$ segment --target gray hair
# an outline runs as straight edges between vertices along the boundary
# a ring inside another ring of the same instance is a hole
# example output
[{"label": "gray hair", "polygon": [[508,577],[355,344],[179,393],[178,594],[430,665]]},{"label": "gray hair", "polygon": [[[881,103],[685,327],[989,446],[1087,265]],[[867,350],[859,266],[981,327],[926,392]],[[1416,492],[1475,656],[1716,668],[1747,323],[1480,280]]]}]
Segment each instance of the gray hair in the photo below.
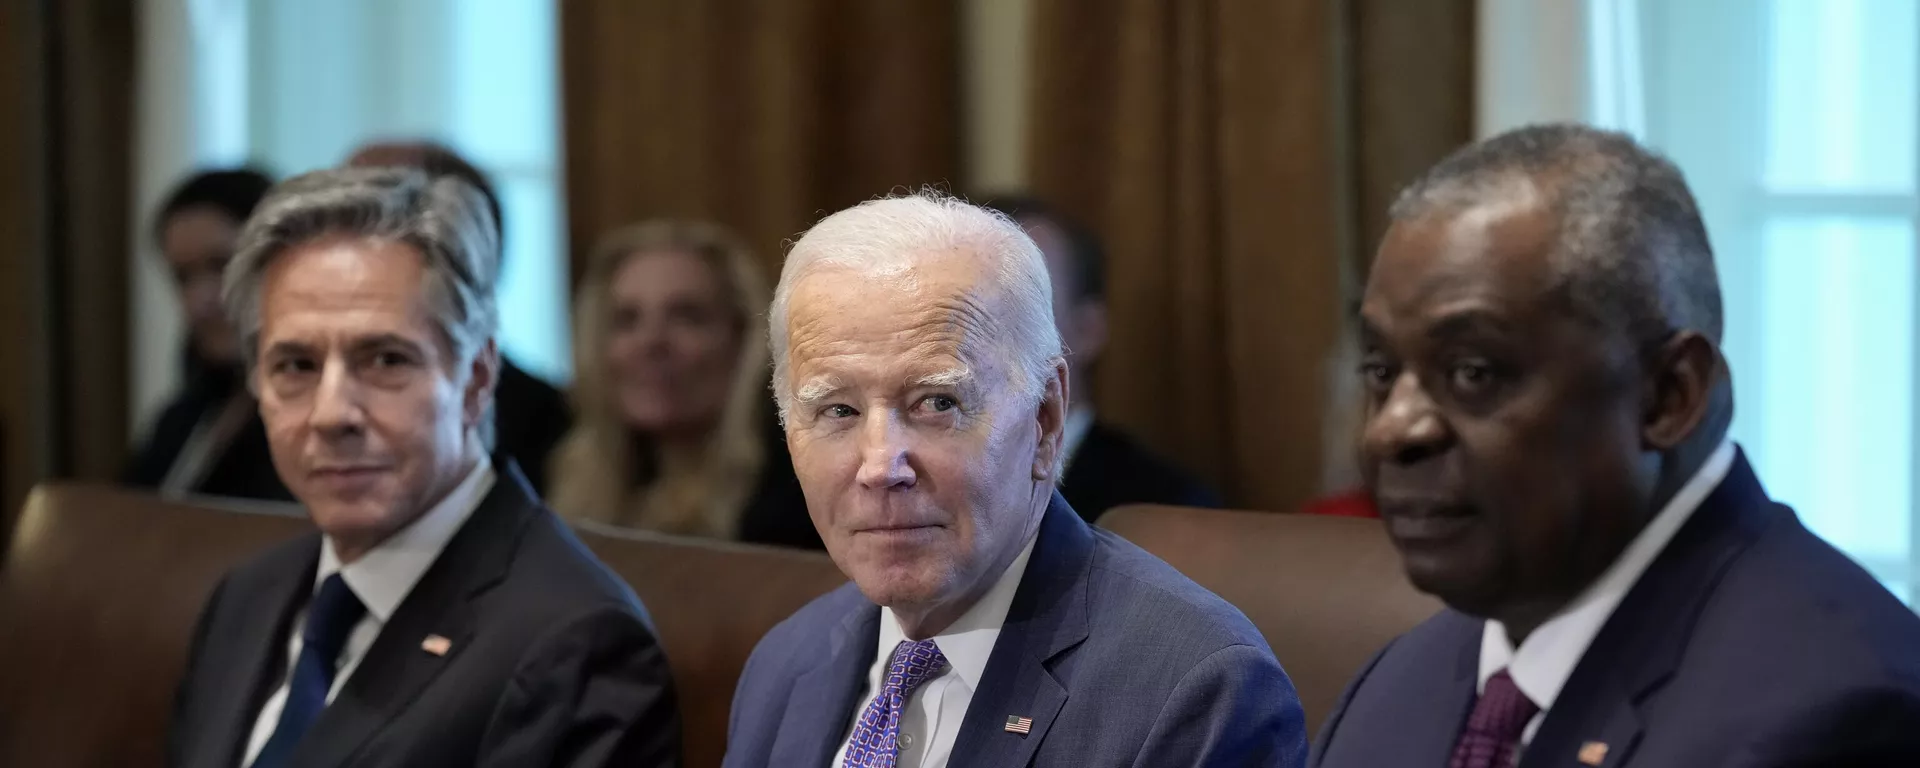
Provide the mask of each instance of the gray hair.
[{"label": "gray hair", "polygon": [[991,267],[994,287],[1007,299],[1005,311],[994,317],[1018,369],[1023,396],[1036,405],[1044,395],[1047,382],[1065,351],[1053,319],[1051,285],[1041,252],[1022,227],[1004,215],[931,189],[914,194],[897,195],[865,202],[822,219],[794,243],[786,259],[769,313],[769,338],[774,367],[773,388],[784,424],[794,397],[788,371],[788,304],[794,287],[805,275],[832,266],[874,278],[910,278],[914,266],[930,253],[965,253]]},{"label": "gray hair", "polygon": [[[452,177],[431,177],[418,170],[395,168],[343,168],[310,172],[275,185],[245,225],[235,254],[224,273],[223,302],[238,331],[248,379],[257,364],[263,284],[268,267],[287,249],[326,238],[345,236],[403,243],[419,251],[425,262],[425,297],[431,316],[448,343],[455,361],[470,361],[498,331],[496,289],[500,244],[492,215],[482,194],[468,183]],[[481,433],[491,446],[491,406]],[[464,365],[455,368],[464,377]]]},{"label": "gray hair", "polygon": [[1558,220],[1559,229],[1552,257],[1577,312],[1646,341],[1674,330],[1695,330],[1718,344],[1723,331],[1722,300],[1711,246],[1695,200],[1678,166],[1624,134],[1580,125],[1555,124],[1523,127],[1461,149],[1441,162],[1402,192],[1389,212],[1396,223],[1444,210],[1458,210],[1504,196],[1537,195]]}]

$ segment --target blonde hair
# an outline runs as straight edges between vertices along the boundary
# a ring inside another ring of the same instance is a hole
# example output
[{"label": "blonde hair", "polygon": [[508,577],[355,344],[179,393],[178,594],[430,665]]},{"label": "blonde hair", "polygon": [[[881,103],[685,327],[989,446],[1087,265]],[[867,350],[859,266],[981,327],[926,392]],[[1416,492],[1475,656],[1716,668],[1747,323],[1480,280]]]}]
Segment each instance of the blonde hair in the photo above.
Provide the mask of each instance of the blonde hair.
[{"label": "blonde hair", "polygon": [[[550,468],[553,508],[567,518],[669,533],[731,539],[738,536],[739,519],[767,459],[762,433],[769,368],[764,313],[769,300],[767,283],[751,250],[731,231],[709,222],[654,220],[622,228],[603,236],[592,252],[577,293],[574,315],[575,384],[571,394],[577,420],[554,454]],[[730,392],[719,423],[691,468],[667,474],[652,451],[649,439],[627,427],[612,394],[605,356],[615,310],[611,299],[612,281],[624,265],[642,254],[679,251],[698,257],[720,278],[737,324],[739,351]]]}]

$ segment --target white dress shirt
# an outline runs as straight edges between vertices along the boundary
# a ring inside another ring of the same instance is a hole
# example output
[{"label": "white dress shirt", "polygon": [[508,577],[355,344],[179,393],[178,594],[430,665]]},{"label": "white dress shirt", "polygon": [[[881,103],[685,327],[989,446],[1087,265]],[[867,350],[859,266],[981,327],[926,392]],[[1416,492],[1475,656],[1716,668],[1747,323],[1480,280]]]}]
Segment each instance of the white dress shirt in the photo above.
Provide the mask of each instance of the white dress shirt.
[{"label": "white dress shirt", "polygon": [[[336,662],[336,674],[327,697],[329,704],[343,687],[386,622],[490,490],[496,478],[489,461],[482,459],[460,484],[427,513],[344,567],[330,538],[324,536],[313,590],[336,572],[366,608],[365,616],[354,626]],[[306,610],[302,608],[295,618],[290,631],[286,677],[262,707],[252,731],[243,765],[251,765],[269,740],[279,720],[288,695],[292,672],[301,651]]]},{"label": "white dress shirt", "polygon": [[[985,595],[944,631],[931,638],[949,663],[949,668],[921,685],[908,699],[899,721],[896,768],[945,768],[973,696],[978,687],[1034,547],[1031,539]],[[866,694],[862,699],[830,766],[842,767],[854,724],[879,692],[896,646],[906,638],[892,610],[883,606],[880,617],[876,657],[867,680]]]},{"label": "white dress shirt", "polygon": [[1518,648],[1514,648],[1504,624],[1489,619],[1483,631],[1477,689],[1483,693],[1488,680],[1505,668],[1520,691],[1541,709],[1524,729],[1521,746],[1530,743],[1581,658],[1621,601],[1682,526],[1727,475],[1736,453],[1732,442],[1723,442],[1601,575],[1576,598],[1528,635]]}]

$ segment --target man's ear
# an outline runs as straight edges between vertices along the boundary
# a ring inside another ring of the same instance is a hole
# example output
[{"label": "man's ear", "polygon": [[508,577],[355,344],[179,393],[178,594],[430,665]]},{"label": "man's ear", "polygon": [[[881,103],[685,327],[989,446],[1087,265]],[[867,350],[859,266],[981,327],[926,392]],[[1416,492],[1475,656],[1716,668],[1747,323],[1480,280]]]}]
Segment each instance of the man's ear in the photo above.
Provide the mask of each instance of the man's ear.
[{"label": "man's ear", "polygon": [[495,339],[489,338],[478,352],[473,356],[463,397],[463,408],[466,425],[469,429],[478,428],[487,416],[498,384],[502,364]]},{"label": "man's ear", "polygon": [[1047,381],[1042,398],[1037,408],[1036,423],[1039,433],[1038,445],[1032,470],[1034,479],[1041,481],[1057,480],[1064,448],[1064,438],[1069,388],[1068,366],[1062,357],[1053,361],[1053,374]]},{"label": "man's ear", "polygon": [[1702,334],[1692,331],[1682,331],[1664,343],[1655,354],[1643,409],[1642,443],[1649,449],[1663,451],[1672,449],[1687,440],[1709,416],[1714,391],[1724,374],[1724,363],[1718,348]]}]

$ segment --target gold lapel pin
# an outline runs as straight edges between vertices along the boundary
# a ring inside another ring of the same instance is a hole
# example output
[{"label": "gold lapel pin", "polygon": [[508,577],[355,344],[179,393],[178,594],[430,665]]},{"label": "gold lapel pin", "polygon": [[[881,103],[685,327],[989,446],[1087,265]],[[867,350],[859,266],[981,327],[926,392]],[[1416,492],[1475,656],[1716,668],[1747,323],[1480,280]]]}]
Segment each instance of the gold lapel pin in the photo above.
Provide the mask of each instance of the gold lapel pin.
[{"label": "gold lapel pin", "polygon": [[1599,766],[1604,763],[1608,750],[1608,745],[1603,742],[1595,741],[1588,741],[1579,749],[1577,756],[1580,763],[1590,766]]},{"label": "gold lapel pin", "polygon": [[443,657],[450,651],[451,642],[448,638],[435,634],[430,634],[421,643],[422,650],[435,656]]}]

